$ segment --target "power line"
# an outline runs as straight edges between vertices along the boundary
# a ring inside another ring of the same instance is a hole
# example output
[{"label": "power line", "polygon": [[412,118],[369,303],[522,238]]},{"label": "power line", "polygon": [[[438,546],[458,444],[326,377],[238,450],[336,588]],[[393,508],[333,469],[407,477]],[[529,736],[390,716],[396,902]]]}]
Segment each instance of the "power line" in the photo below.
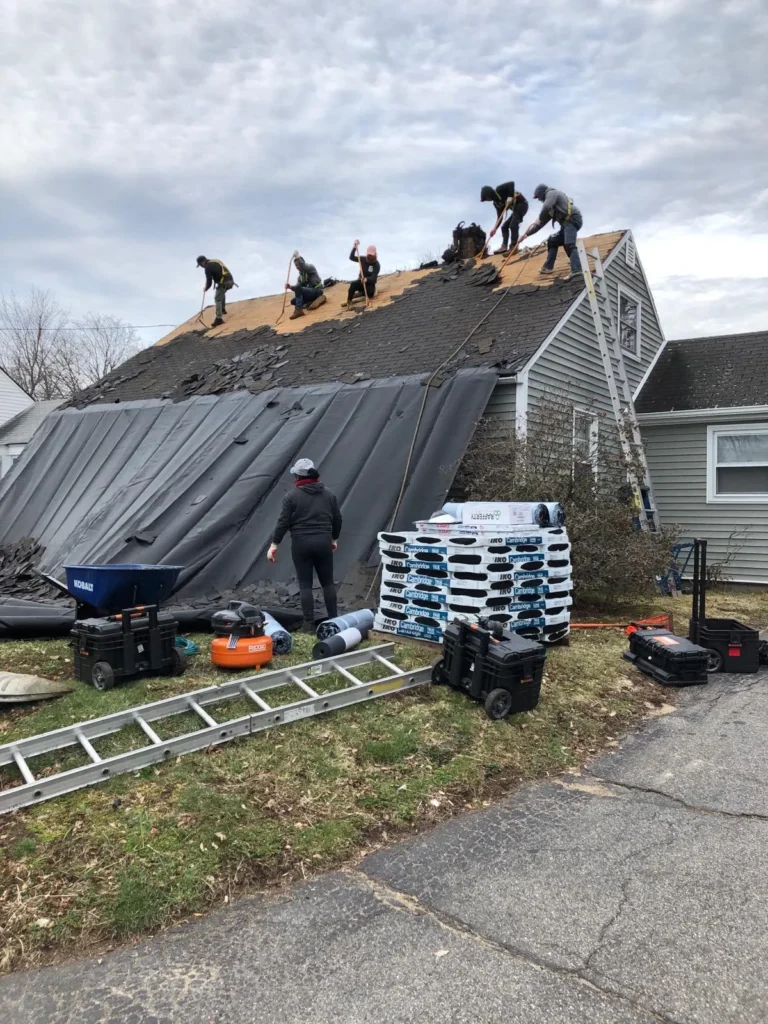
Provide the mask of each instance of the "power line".
[{"label": "power line", "polygon": [[22,332],[29,331],[63,332],[64,331],[112,331],[122,329],[131,329],[138,330],[145,329],[177,327],[179,324],[128,325],[130,324],[120,324],[119,327],[101,326],[41,327],[9,326],[0,326],[0,331],[18,331]]}]

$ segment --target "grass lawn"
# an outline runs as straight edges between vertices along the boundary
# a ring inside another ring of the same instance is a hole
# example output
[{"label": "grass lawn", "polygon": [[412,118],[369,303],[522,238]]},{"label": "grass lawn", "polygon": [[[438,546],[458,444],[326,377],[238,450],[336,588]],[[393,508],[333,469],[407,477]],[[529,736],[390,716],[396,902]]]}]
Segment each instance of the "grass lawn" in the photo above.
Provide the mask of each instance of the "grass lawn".
[{"label": "grass lawn", "polygon": [[[334,867],[416,830],[508,793],[521,783],[580,765],[599,749],[615,744],[628,727],[672,698],[670,694],[633,672],[620,657],[626,643],[621,629],[574,632],[571,646],[549,651],[541,702],[536,711],[491,723],[480,706],[444,688],[427,686],[272,730],[140,771],[0,818],[0,970],[29,968],[63,955],[104,948],[228,902],[244,892],[266,889]],[[143,679],[103,694],[76,682],[71,694],[45,704],[0,710],[0,743],[233,678],[212,668],[208,656],[209,637],[194,636],[202,650],[184,677]],[[31,671],[51,678],[67,678],[72,665],[67,641],[0,641],[0,670]],[[709,598],[708,613],[738,616],[757,626],[768,626],[768,593],[714,592]],[[591,618],[613,621],[672,609],[678,631],[686,632],[690,599],[658,599],[641,608],[596,612]],[[403,642],[394,660],[404,668],[430,663],[438,649]],[[38,775],[84,762],[63,751],[29,762]],[[275,667],[310,660],[311,637],[295,636],[295,654],[275,660]],[[94,744],[102,755],[116,753],[115,737]],[[19,781],[8,769],[1,770],[0,788]],[[178,716],[172,734],[187,731],[186,716]],[[139,731],[128,743],[144,741]]]}]

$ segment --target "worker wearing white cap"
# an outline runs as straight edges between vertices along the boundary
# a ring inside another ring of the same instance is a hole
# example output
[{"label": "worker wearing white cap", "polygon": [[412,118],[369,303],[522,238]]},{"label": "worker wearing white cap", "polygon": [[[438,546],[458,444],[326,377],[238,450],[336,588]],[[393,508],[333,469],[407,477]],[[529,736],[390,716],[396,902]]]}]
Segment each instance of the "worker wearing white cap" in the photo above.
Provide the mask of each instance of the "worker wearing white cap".
[{"label": "worker wearing white cap", "polygon": [[268,554],[269,562],[276,562],[278,547],[287,532],[291,533],[291,552],[300,590],[300,596],[305,632],[315,632],[315,616],[312,574],[316,573],[322,589],[328,618],[334,618],[338,614],[336,589],[334,579],[333,555],[342,526],[342,518],[337,498],[319,479],[319,473],[310,459],[300,457],[290,471],[295,478],[294,489],[285,495]]}]

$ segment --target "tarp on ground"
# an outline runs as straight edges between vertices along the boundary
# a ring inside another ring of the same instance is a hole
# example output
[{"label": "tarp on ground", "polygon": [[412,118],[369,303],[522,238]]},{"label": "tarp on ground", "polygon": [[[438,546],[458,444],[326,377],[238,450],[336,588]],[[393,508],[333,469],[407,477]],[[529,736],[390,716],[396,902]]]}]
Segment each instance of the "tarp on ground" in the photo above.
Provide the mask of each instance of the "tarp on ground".
[{"label": "tarp on ground", "polygon": [[[266,553],[285,491],[292,485],[287,472],[297,457],[311,457],[318,465],[323,480],[339,497],[345,522],[336,559],[336,578],[342,580],[373,557],[377,532],[387,527],[396,504],[425,393],[422,377],[406,377],[349,384],[331,383],[310,387],[196,397],[178,404],[158,399],[51,413],[0,489],[0,546],[33,536],[45,549],[39,568],[62,578],[63,564],[134,562],[184,565],[175,597],[182,600],[222,594],[259,582],[292,580],[288,543],[283,544],[277,565],[267,563]],[[465,370],[426,391],[427,398],[396,526],[404,529],[440,506],[498,377],[492,369]]]}]

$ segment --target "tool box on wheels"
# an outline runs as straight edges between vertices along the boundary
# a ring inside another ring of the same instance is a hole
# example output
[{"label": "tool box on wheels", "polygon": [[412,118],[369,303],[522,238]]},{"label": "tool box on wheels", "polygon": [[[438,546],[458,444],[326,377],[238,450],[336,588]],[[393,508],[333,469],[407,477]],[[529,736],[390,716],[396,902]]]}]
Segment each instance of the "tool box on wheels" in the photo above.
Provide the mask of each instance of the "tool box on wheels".
[{"label": "tool box on wheels", "polygon": [[186,668],[186,656],[174,643],[178,625],[171,613],[160,612],[155,604],[142,607],[126,608],[118,615],[78,620],[70,633],[74,656],[74,669],[76,677],[102,691],[112,688],[118,681],[146,674],[182,675]]},{"label": "tool box on wheels", "polygon": [[501,719],[510,714],[531,710],[537,706],[540,694],[546,651],[543,645],[502,629],[500,625],[491,629],[456,619],[444,631],[442,656],[433,664],[432,683],[447,685],[466,694],[475,700],[483,702],[490,719]]},{"label": "tool box on wheels", "polygon": [[663,685],[672,686],[702,685],[708,683],[707,670],[708,652],[702,647],[665,629],[639,629],[629,636],[629,651],[624,652],[623,657],[644,673]]},{"label": "tool box on wheels", "polygon": [[708,672],[722,671],[736,673],[756,673],[760,664],[760,643],[758,630],[734,619],[706,618],[707,560],[707,540],[695,539],[693,551],[694,560],[692,613],[689,625],[689,640],[708,650]]}]

